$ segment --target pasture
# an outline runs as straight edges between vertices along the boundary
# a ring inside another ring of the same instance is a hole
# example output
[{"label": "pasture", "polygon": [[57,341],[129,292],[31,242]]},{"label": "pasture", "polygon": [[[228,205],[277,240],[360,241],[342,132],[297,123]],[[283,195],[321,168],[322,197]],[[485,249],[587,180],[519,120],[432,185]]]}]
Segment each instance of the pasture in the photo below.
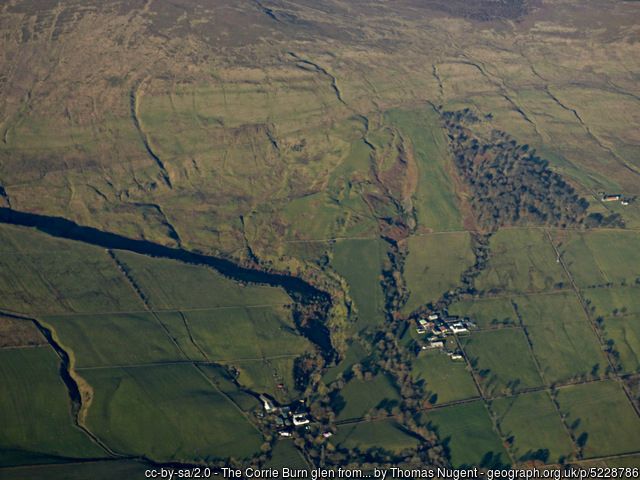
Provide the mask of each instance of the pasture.
[{"label": "pasture", "polygon": [[502,434],[507,438],[515,458],[521,462],[537,460],[547,463],[557,463],[567,459],[574,453],[571,437],[562,424],[561,416],[554,406],[548,393],[543,391],[524,394],[513,397],[497,399],[491,402],[491,406]]},{"label": "pasture", "polygon": [[209,360],[219,362],[232,362],[236,360],[253,360],[279,356],[296,356],[312,349],[311,343],[297,333],[290,310],[282,306],[271,307],[235,307],[206,310],[197,310],[182,312],[192,338]]},{"label": "pasture", "polygon": [[566,417],[566,422],[572,430],[577,440],[578,445],[582,447],[586,458],[639,451],[640,447],[640,438],[637,434],[640,430],[640,420],[628,400],[619,384],[614,381],[609,380],[582,385],[566,387],[559,389],[557,398],[562,412]]},{"label": "pasture", "polygon": [[192,365],[166,365],[132,368],[110,368],[83,371],[83,375],[95,390],[95,397],[87,419],[89,427],[117,451],[125,451],[146,456],[154,460],[187,462],[207,458],[224,458],[230,456],[245,458],[258,452],[262,439],[257,429],[252,425],[235,404],[216,388],[208,378]]},{"label": "pasture", "polygon": [[463,347],[480,380],[481,385],[486,394],[492,395],[515,392],[528,388],[541,386],[542,382],[530,353],[524,333],[518,328],[489,331],[481,331],[461,339]]},{"label": "pasture", "polygon": [[410,294],[409,299],[403,308],[403,313],[409,313],[419,306],[437,300],[443,294],[459,285],[462,272],[474,263],[474,257],[471,250],[470,235],[465,233],[430,234],[410,237],[408,241],[408,247],[409,253],[405,262],[404,275]]},{"label": "pasture", "polygon": [[472,466],[496,467],[510,463],[499,436],[494,430],[491,420],[484,404],[480,400],[475,402],[447,407],[430,411],[421,415],[421,422],[434,428],[440,440],[445,447],[454,468],[460,468],[466,465]]},{"label": "pasture", "polygon": [[443,352],[435,350],[421,352],[412,364],[412,371],[415,379],[425,381],[424,387],[433,404],[438,404],[475,397],[479,395],[470,372],[467,370],[466,363],[461,361],[453,361]]},{"label": "pasture", "polygon": [[[2,389],[0,402],[0,465],[5,466],[25,464],[58,462],[71,459],[98,458],[107,456],[103,450],[91,441],[89,437],[73,424],[71,415],[69,394],[58,372],[60,359],[48,345],[40,347],[0,350],[0,382]],[[2,478],[5,472],[0,470]]]},{"label": "pasture", "polygon": [[451,166],[451,159],[446,137],[442,128],[437,113],[428,105],[423,105],[419,108],[412,110],[393,109],[385,113],[385,120],[397,128],[405,139],[409,140],[412,147],[412,152],[418,171],[417,187],[414,197],[414,204],[416,209],[418,226],[433,231],[442,231],[459,230],[462,226],[462,217],[459,209],[457,196],[453,188],[454,182]]},{"label": "pasture", "polygon": [[126,365],[188,360],[166,333],[159,321],[152,313],[142,312],[127,314],[78,315],[47,317],[43,318],[57,333],[61,343],[68,351],[73,352],[76,367],[98,367],[114,365]]},{"label": "pasture", "polygon": [[355,378],[349,381],[341,391],[332,400],[333,407],[337,414],[338,421],[364,417],[372,408],[384,408],[389,410],[400,402],[400,397],[399,393],[391,378],[389,378],[384,374],[380,374],[369,380],[360,380]]},{"label": "pasture", "polygon": [[501,229],[492,237],[490,242],[491,252],[488,266],[477,279],[476,286],[478,290],[490,292],[494,291],[499,292],[525,293],[549,291],[561,287],[568,286],[568,280],[559,263],[552,247],[543,230],[532,228]]},{"label": "pasture", "polygon": [[379,239],[368,239],[364,240],[340,240],[335,243],[331,265],[348,283],[350,296],[354,302],[357,313],[357,322],[355,326],[358,330],[377,327],[384,321],[383,302],[384,302],[382,289],[380,284],[384,259],[386,251],[386,247],[383,241]]},{"label": "pasture", "polygon": [[453,303],[448,310],[451,315],[464,316],[468,317],[480,328],[488,328],[503,325],[513,325],[518,323],[518,319],[510,298],[479,298],[481,299],[465,300]]},{"label": "pasture", "polygon": [[155,310],[177,310],[191,308],[210,308],[235,306],[280,305],[291,303],[291,300],[283,289],[259,285],[242,285],[221,275],[211,268],[195,265],[190,265],[168,259],[152,258],[129,252],[117,251],[116,255],[146,299],[150,307]]},{"label": "pasture", "polygon": [[396,454],[406,449],[415,448],[419,443],[419,439],[406,430],[399,424],[392,420],[380,420],[376,421],[361,422],[353,424],[343,425],[339,427],[338,432],[330,441],[339,448],[354,449],[365,451],[371,448],[381,448],[385,450]]},{"label": "pasture", "polygon": [[579,301],[573,292],[551,295],[533,295],[525,297],[517,297],[513,299],[531,340],[534,353],[540,364],[546,383],[562,382],[578,378],[598,377],[604,373],[607,362],[599,342]]},{"label": "pasture", "polygon": [[72,241],[56,239],[33,230],[5,225],[0,225],[0,233],[3,245],[0,252],[0,308],[21,312],[55,313],[76,312],[84,313],[121,311],[141,308],[141,303],[107,254],[103,249]]},{"label": "pasture", "polygon": [[583,291],[582,293],[594,317],[600,316],[605,317],[632,314],[640,314],[640,286],[628,287],[600,288],[588,289]]},{"label": "pasture", "polygon": [[564,261],[571,273],[577,285],[581,288],[611,284],[618,286],[626,284],[633,284],[640,276],[640,270],[637,266],[640,262],[640,234],[636,231],[615,230],[617,231],[597,230],[588,232],[555,233],[556,242],[561,242],[560,249]]},{"label": "pasture", "polygon": [[640,372],[640,314],[633,314],[627,316],[606,318],[604,321],[604,335],[607,340],[613,342],[613,348],[619,356],[618,357],[623,373],[636,373]]}]

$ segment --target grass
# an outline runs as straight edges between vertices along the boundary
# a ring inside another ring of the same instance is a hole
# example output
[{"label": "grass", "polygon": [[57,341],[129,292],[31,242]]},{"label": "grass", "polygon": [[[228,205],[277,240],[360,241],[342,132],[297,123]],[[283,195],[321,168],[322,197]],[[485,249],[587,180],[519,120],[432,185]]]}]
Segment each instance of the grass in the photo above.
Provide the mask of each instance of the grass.
[{"label": "grass", "polygon": [[333,400],[333,405],[337,415],[338,421],[364,417],[371,409],[385,407],[389,409],[399,403],[400,396],[392,380],[383,374],[379,374],[371,380],[359,380],[355,378],[348,382],[338,395]]},{"label": "grass", "polygon": [[422,415],[422,422],[434,428],[440,440],[444,445],[454,468],[460,468],[464,466],[482,466],[489,467],[503,465],[508,463],[508,457],[500,439],[494,430],[488,413],[482,401],[477,401],[471,403],[447,407],[431,411]]},{"label": "grass", "polygon": [[336,365],[332,367],[329,367],[323,377],[323,381],[328,384],[337,379],[339,375],[344,373],[355,364],[363,361],[368,355],[368,353],[360,342],[355,341],[349,344],[342,360]]},{"label": "grass", "polygon": [[542,382],[530,353],[524,333],[519,329],[503,329],[501,330],[478,332],[462,339],[463,347],[473,366],[480,376],[483,390],[490,395],[514,392],[533,387],[541,386]]},{"label": "grass", "polygon": [[384,245],[381,240],[338,240],[335,245],[331,264],[339,274],[345,278],[349,286],[349,292],[355,304],[357,311],[357,321],[356,328],[361,329],[378,326],[384,321],[383,304],[383,292],[380,284],[382,271],[382,264],[384,252]]},{"label": "grass", "polygon": [[437,114],[429,105],[423,105],[420,109],[406,110],[396,109],[386,112],[385,119],[398,129],[403,137],[411,142],[413,153],[418,169],[418,185],[414,197],[414,204],[416,209],[418,226],[440,231],[455,230],[462,228],[462,220],[455,192],[452,187],[454,183],[449,172],[451,161],[446,138]]},{"label": "grass", "polygon": [[117,252],[117,256],[129,271],[131,276],[139,286],[152,308],[157,309],[210,308],[217,307],[286,304],[292,302],[287,294],[280,288],[256,285],[242,285],[219,274],[212,269],[200,266],[190,265],[167,259],[155,259],[128,252]]},{"label": "grass", "polygon": [[491,252],[488,267],[477,279],[476,286],[479,290],[490,291],[504,291],[517,293],[549,291],[559,286],[568,285],[568,281],[557,259],[552,247],[543,231],[539,229],[504,229],[498,231],[491,240]]},{"label": "grass", "polygon": [[114,365],[124,365],[187,360],[182,353],[171,340],[152,313],[137,313],[135,314],[74,315],[69,316],[45,317],[46,322],[56,330],[63,346],[74,353],[77,367],[94,367]]},{"label": "grass", "polygon": [[364,451],[373,448],[381,448],[396,454],[406,449],[414,448],[419,444],[419,440],[403,429],[404,428],[393,420],[382,420],[380,421],[364,422],[351,425],[340,426],[337,433],[331,440],[332,443],[339,447],[350,449],[357,449]]},{"label": "grass", "polygon": [[460,282],[461,273],[474,262],[474,257],[470,247],[470,237],[468,233],[451,233],[444,235],[434,235],[416,236],[409,238],[408,245],[409,252],[405,264],[404,274],[410,293],[409,299],[403,309],[404,313],[409,313],[419,306],[436,300],[444,293],[456,287]]},{"label": "grass", "polygon": [[85,480],[90,477],[93,480],[109,480],[115,478],[140,478],[144,476],[144,472],[149,468],[149,465],[133,460],[111,460],[109,461],[96,461],[77,463],[68,463],[57,465],[52,465],[32,466],[16,468],[8,468],[0,469],[0,476],[5,480],[32,480],[36,478],[45,478],[48,480]]},{"label": "grass", "polygon": [[443,403],[475,397],[478,393],[471,375],[464,362],[453,362],[445,353],[438,351],[426,351],[420,353],[413,363],[412,368],[414,379],[425,381],[425,389],[433,399],[432,403]]},{"label": "grass", "polygon": [[231,401],[223,396],[193,365],[168,365],[159,367],[119,368],[84,371],[83,375],[95,389],[95,397],[88,416],[88,426],[115,450],[144,455],[156,461],[193,461],[206,458],[225,458],[229,456],[245,458],[259,451],[261,436]]},{"label": "grass", "polygon": [[588,289],[583,291],[583,295],[587,302],[594,316],[601,316],[605,317],[625,314],[640,314],[640,288],[636,287],[617,287],[615,288],[602,288]]},{"label": "grass", "polygon": [[267,461],[266,466],[268,468],[275,468],[279,469],[286,468],[298,468],[305,469],[309,467],[301,453],[294,445],[291,440],[279,440],[274,446],[271,453],[271,458]]},{"label": "grass", "polygon": [[550,383],[562,382],[581,377],[597,377],[604,373],[607,362],[597,338],[591,327],[577,298],[572,292],[553,295],[542,295],[513,298],[516,304],[533,346],[534,354],[539,362],[546,381]]},{"label": "grass", "polygon": [[569,457],[573,452],[573,446],[571,438],[564,428],[560,415],[555,408],[547,392],[534,392],[513,397],[497,399],[491,402],[491,407],[497,418],[501,431],[510,441],[515,458],[522,462],[533,460],[540,460],[546,463],[557,463]]},{"label": "grass", "polygon": [[65,459],[99,458],[106,456],[105,452],[91,441],[82,431],[74,426],[70,411],[70,400],[67,390],[58,373],[59,359],[50,347],[43,347],[0,350],[0,383],[3,387],[0,399],[0,465],[5,466],[26,463],[36,463],[58,461]]},{"label": "grass", "polygon": [[0,240],[3,245],[0,252],[0,308],[23,312],[34,312],[47,313],[121,311],[141,308],[141,304],[119,271],[103,249],[76,242],[54,239],[36,231],[9,226],[0,225]]},{"label": "grass", "polygon": [[585,458],[604,456],[637,451],[640,447],[640,438],[637,434],[640,430],[640,421],[620,386],[614,381],[600,382],[568,387],[560,389],[558,393],[558,401],[562,412],[567,416],[566,422],[573,430],[579,444],[583,446]]},{"label": "grass", "polygon": [[595,230],[586,233],[578,232],[569,234],[562,239],[561,250],[565,263],[571,272],[576,284],[580,287],[584,287],[607,284],[611,283],[615,285],[625,284],[633,284],[640,274],[636,266],[640,260],[640,234],[635,231],[611,231]]},{"label": "grass", "polygon": [[299,393],[296,388],[294,373],[294,365],[295,359],[292,357],[274,358],[266,360],[236,361],[230,362],[227,364],[238,371],[237,381],[242,385],[254,391],[268,393],[282,403],[288,403],[299,397]]},{"label": "grass", "polygon": [[299,355],[311,349],[311,343],[297,333],[290,310],[283,307],[275,307],[237,308],[224,308],[211,310],[191,311],[183,313],[194,340],[211,361],[228,362],[245,359],[258,359],[286,355]]},{"label": "grass", "polygon": [[452,304],[448,309],[451,315],[465,316],[470,318],[480,328],[486,328],[498,325],[513,325],[518,323],[518,319],[510,298],[483,298],[479,299],[460,301]]},{"label": "grass", "polygon": [[615,318],[607,318],[604,322],[604,334],[606,339],[613,342],[613,348],[618,354],[623,373],[636,373],[640,372],[640,315],[634,314],[632,315]]}]

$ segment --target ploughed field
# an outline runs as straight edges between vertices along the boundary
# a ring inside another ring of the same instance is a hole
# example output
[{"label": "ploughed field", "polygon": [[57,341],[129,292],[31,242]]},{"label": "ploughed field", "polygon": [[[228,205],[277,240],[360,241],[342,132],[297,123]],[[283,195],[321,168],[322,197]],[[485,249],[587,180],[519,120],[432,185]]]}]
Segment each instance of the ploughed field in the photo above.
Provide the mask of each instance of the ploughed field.
[{"label": "ploughed field", "polygon": [[[1,7],[0,134],[0,478],[103,478],[139,475],[148,465],[357,466],[483,466],[579,464],[585,466],[639,466],[640,459],[640,170],[637,22],[640,9],[634,2],[419,2],[215,2],[74,2],[52,5],[24,0]],[[310,423],[291,423],[299,411]]]}]

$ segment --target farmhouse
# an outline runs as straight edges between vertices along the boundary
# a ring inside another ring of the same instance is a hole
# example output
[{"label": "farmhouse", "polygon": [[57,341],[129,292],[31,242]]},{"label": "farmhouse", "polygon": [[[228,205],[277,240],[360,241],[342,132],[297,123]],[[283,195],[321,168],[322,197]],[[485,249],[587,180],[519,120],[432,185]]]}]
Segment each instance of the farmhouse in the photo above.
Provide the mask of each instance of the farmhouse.
[{"label": "farmhouse", "polygon": [[602,197],[602,201],[606,202],[619,201],[622,197],[622,195],[620,194],[604,194]]}]

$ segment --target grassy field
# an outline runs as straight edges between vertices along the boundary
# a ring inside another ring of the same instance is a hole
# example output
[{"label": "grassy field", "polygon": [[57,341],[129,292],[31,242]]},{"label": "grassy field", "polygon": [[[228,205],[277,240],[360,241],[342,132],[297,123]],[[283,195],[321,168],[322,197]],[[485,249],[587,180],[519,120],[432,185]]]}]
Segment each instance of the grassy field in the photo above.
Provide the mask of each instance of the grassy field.
[{"label": "grassy field", "polygon": [[462,220],[450,172],[450,154],[447,147],[447,140],[439,124],[438,116],[429,105],[423,105],[420,109],[406,110],[395,109],[386,113],[385,119],[397,128],[404,137],[410,141],[418,170],[418,185],[414,198],[417,215],[418,226],[428,228],[436,231],[459,230],[462,225]]},{"label": "grassy field", "polygon": [[510,298],[483,298],[481,299],[456,302],[451,305],[448,310],[450,314],[469,317],[479,328],[486,328],[498,325],[511,325],[519,323]]},{"label": "grassy field", "polygon": [[491,407],[496,415],[498,424],[503,435],[510,440],[512,450],[517,461],[541,460],[547,463],[556,463],[568,458],[574,451],[570,435],[563,426],[560,415],[555,408],[547,392],[535,392],[528,394],[524,394],[514,397],[497,399],[491,402]]},{"label": "grassy field", "polygon": [[115,478],[142,478],[150,465],[131,460],[116,460],[114,461],[101,461],[77,463],[69,463],[57,465],[30,466],[26,467],[0,469],[0,477],[6,480],[32,480],[35,478],[46,478],[52,480],[85,480],[88,478],[95,480],[109,480]]},{"label": "grassy field", "polygon": [[280,306],[273,307],[237,308],[225,308],[209,310],[188,311],[183,313],[194,341],[204,352],[210,360],[225,362],[244,359],[260,359],[265,357],[295,355],[303,353],[311,348],[310,342],[296,332],[290,310]]},{"label": "grassy field", "polygon": [[83,375],[95,389],[95,397],[88,416],[88,426],[115,449],[145,455],[152,459],[166,461],[192,461],[209,457],[223,458],[229,456],[244,458],[258,452],[261,442],[261,436],[231,401],[222,394],[193,365],[168,365],[159,367],[118,368],[84,371]]},{"label": "grassy field", "polygon": [[465,465],[479,465],[487,467],[508,464],[508,458],[499,437],[493,429],[489,415],[482,401],[442,408],[422,415],[422,422],[432,426],[445,446],[447,450],[453,466],[459,468]]},{"label": "grassy field", "polygon": [[281,469],[285,467],[292,468],[300,468],[304,469],[309,467],[301,453],[294,445],[291,440],[279,440],[272,449],[271,457],[267,463],[266,467]]},{"label": "grassy field", "polygon": [[234,361],[227,364],[238,371],[238,375],[237,379],[240,384],[255,391],[268,393],[283,403],[288,403],[299,397],[299,392],[295,389],[294,366],[295,359],[292,355],[288,357],[259,360]]},{"label": "grassy field", "polygon": [[606,317],[611,316],[631,314],[640,314],[640,288],[636,287],[618,287],[616,288],[602,288],[588,289],[583,291],[583,295],[587,302],[594,316],[601,316]]},{"label": "grassy field", "polygon": [[536,229],[510,229],[497,232],[491,240],[491,254],[488,267],[477,279],[476,286],[479,290],[492,291],[505,291],[519,293],[548,291],[558,286],[568,284],[568,280],[556,260],[556,256],[551,245],[542,230]]},{"label": "grassy field", "polygon": [[150,313],[137,313],[133,314],[77,315],[50,317],[43,319],[58,333],[61,343],[74,354],[77,367],[94,367],[114,365],[124,365],[187,360],[185,356],[172,341],[154,315]]},{"label": "grassy field", "polygon": [[634,314],[632,315],[616,318],[607,318],[604,322],[604,332],[605,338],[609,341],[613,341],[613,348],[619,355],[619,359],[623,373],[636,373],[640,372],[640,314]]},{"label": "grassy field", "polygon": [[371,380],[363,380],[353,379],[341,390],[339,395],[333,400],[334,410],[338,413],[337,420],[344,420],[364,417],[372,408],[381,408],[386,407],[389,409],[398,404],[400,397],[398,391],[390,378],[388,378],[383,374],[379,374]]},{"label": "grassy field", "polygon": [[117,252],[117,257],[129,270],[132,277],[142,290],[152,308],[160,310],[166,309],[205,308],[236,306],[269,305],[282,305],[292,302],[282,289],[272,287],[252,285],[243,286],[222,276],[212,269],[199,266],[182,264],[176,261],[164,259],[153,259],[128,252]]},{"label": "grassy field", "polygon": [[520,329],[502,329],[502,330],[478,332],[462,339],[463,347],[470,361],[480,376],[483,390],[490,395],[522,390],[523,389],[542,385],[542,381],[536,369],[534,361],[530,354],[524,334]]},{"label": "grassy field", "polygon": [[567,416],[566,422],[573,430],[579,445],[583,445],[585,458],[610,455],[616,453],[634,452],[640,448],[640,438],[637,433],[640,429],[640,421],[634,411],[620,386],[613,380],[559,389],[558,398],[561,411]]},{"label": "grassy field", "polygon": [[426,351],[419,354],[412,364],[412,369],[415,379],[425,381],[425,389],[429,395],[433,396],[436,404],[449,402],[479,396],[470,372],[468,371],[464,362],[453,362],[445,353],[438,351]]},{"label": "grassy field", "polygon": [[[106,453],[89,439],[80,429],[74,426],[70,411],[70,400],[67,390],[58,373],[59,359],[51,348],[45,347],[0,350],[0,382],[3,386],[0,401],[0,465],[5,466],[18,464],[47,463],[69,459],[96,458],[105,457]],[[0,471],[2,478],[4,472]]]},{"label": "grassy field", "polygon": [[571,272],[576,284],[581,287],[609,284],[619,285],[624,284],[633,284],[640,275],[637,265],[640,261],[640,234],[635,231],[594,231],[586,233],[555,234],[556,242],[561,241],[560,249],[565,263]]},{"label": "grassy field", "polygon": [[347,280],[349,287],[349,292],[355,304],[358,314],[356,328],[361,329],[378,326],[384,321],[383,304],[383,294],[380,283],[382,272],[382,264],[385,253],[385,246],[382,240],[343,240],[337,241],[334,247],[333,256],[331,264],[336,271]]},{"label": "grassy field", "polygon": [[565,381],[579,377],[601,376],[604,372],[607,362],[597,338],[576,296],[572,293],[553,295],[540,295],[514,298],[532,344],[534,353],[540,364],[545,380],[550,383]]},{"label": "grassy field", "polygon": [[44,234],[22,228],[0,225],[0,237],[3,245],[0,252],[0,308],[23,312],[40,312],[44,313],[121,311],[141,308],[141,304],[119,271],[103,249],[76,242],[54,239]]},{"label": "grassy field", "polygon": [[378,421],[366,422],[349,425],[340,426],[337,434],[332,438],[331,442],[337,446],[351,449],[355,448],[365,451],[371,448],[380,448],[394,453],[398,453],[405,449],[414,448],[419,444],[419,439],[404,430],[402,426],[392,420],[382,420]]},{"label": "grassy field", "polygon": [[444,293],[459,285],[461,273],[474,262],[474,257],[470,247],[470,236],[466,233],[450,233],[445,235],[434,235],[414,236],[409,239],[408,244],[409,254],[406,259],[404,274],[410,293],[409,300],[403,308],[404,313],[409,313],[419,306],[436,300]]}]

